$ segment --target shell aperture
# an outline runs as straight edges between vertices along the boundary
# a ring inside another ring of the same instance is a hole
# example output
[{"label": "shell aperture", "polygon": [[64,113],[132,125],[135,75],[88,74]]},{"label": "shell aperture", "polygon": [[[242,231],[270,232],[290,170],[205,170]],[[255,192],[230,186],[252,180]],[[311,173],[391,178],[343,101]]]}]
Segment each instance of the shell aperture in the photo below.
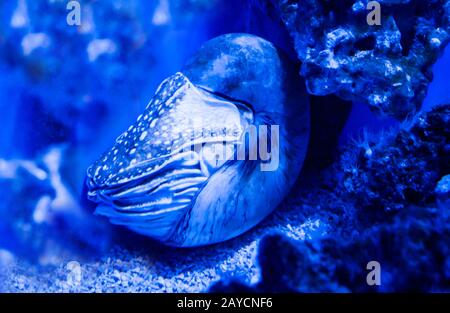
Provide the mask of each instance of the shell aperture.
[{"label": "shell aperture", "polygon": [[[108,217],[112,223],[126,226],[136,232],[156,239],[169,245],[189,247],[215,243],[235,237],[256,225],[278,205],[294,182],[301,168],[308,140],[309,130],[309,105],[296,75],[285,67],[283,58],[270,43],[257,37],[243,34],[233,34],[219,37],[207,43],[183,72],[177,73],[163,82],[143,113],[131,127],[116,139],[115,145],[87,170],[88,198],[98,203],[96,213]],[[252,127],[271,124],[273,129],[280,129],[270,148],[280,150],[280,163],[276,170],[268,172],[261,171],[257,165],[264,162],[260,159],[238,159],[239,154],[249,148],[247,140],[248,132]],[[252,56],[263,65],[260,69],[244,59]],[[221,72],[211,80],[220,58]],[[299,84],[296,88],[286,87],[286,83]],[[262,67],[265,75],[262,79],[259,73]],[[234,77],[239,72],[246,74]],[[220,78],[226,83],[220,85]],[[268,80],[261,84],[260,79]]]}]

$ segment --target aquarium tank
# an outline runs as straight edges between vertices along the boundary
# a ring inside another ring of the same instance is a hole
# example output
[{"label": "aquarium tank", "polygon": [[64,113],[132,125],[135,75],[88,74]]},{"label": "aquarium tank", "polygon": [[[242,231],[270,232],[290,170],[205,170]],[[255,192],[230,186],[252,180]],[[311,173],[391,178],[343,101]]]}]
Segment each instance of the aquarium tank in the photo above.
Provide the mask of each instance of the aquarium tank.
[{"label": "aquarium tank", "polygon": [[183,293],[450,292],[450,78],[450,0],[110,0],[0,0],[0,292],[79,293]]}]

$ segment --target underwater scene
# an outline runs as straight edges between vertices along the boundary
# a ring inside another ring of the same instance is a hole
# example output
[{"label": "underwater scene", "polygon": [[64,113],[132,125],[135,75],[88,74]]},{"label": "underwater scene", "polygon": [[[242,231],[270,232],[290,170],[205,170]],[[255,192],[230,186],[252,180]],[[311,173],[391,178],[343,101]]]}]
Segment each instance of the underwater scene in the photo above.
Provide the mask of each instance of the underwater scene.
[{"label": "underwater scene", "polygon": [[450,0],[0,0],[0,292],[150,293],[251,292],[266,293],[365,292],[450,292],[450,45]]}]

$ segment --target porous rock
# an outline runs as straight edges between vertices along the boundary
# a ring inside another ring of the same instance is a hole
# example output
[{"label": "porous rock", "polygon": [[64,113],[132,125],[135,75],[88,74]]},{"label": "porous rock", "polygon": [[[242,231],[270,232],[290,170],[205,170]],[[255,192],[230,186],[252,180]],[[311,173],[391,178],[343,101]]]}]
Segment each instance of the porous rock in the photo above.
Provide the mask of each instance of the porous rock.
[{"label": "porous rock", "polygon": [[381,25],[368,25],[367,16],[371,11],[367,9],[368,0],[259,0],[269,16],[279,16],[291,34],[298,57],[302,62],[301,74],[305,77],[308,90],[311,94],[318,95],[336,94],[344,99],[365,103],[375,110],[402,119],[419,108],[427,92],[427,88],[432,79],[431,67],[448,41],[450,28],[450,0],[380,0],[381,10]]}]

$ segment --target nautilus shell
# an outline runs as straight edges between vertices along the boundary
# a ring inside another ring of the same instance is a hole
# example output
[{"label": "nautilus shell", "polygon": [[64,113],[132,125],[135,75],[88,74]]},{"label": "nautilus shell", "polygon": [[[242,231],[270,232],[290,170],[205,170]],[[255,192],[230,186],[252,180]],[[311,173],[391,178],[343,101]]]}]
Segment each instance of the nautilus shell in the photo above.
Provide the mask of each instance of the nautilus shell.
[{"label": "nautilus shell", "polygon": [[125,226],[134,231],[173,246],[188,247],[217,243],[239,235],[256,225],[275,209],[286,195],[298,176],[304,159],[309,137],[309,104],[295,66],[270,43],[258,37],[245,34],[228,34],[216,38],[206,43],[179,73],[174,74],[163,82],[143,113],[131,127],[117,138],[114,146],[87,170],[88,198],[98,203],[96,213],[107,217],[112,223]]}]

